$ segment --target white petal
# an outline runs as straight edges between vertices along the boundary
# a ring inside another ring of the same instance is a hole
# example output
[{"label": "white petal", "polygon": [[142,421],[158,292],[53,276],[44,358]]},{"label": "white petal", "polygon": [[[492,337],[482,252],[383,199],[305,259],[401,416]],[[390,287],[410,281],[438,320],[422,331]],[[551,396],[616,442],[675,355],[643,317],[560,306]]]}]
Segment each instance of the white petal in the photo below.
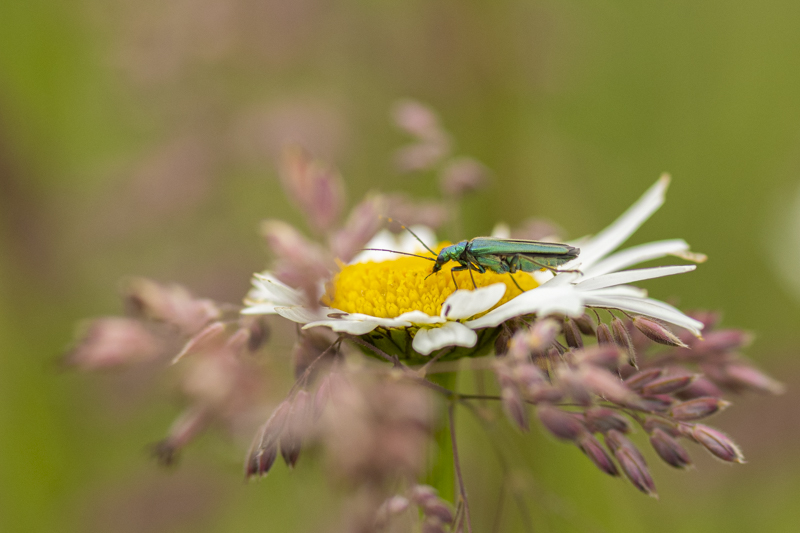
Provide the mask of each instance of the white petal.
[{"label": "white petal", "polygon": [[588,269],[597,262],[615,249],[629,238],[664,202],[664,195],[670,180],[669,176],[663,175],[641,198],[612,224],[593,238],[589,243],[583,246],[579,257],[562,268],[566,269],[574,268],[573,264],[581,264],[584,269]]},{"label": "white petal", "polygon": [[[566,272],[568,273],[561,273],[553,275],[550,279],[545,281],[539,288],[555,288],[569,285],[580,279],[581,275],[578,273]],[[571,265],[571,269],[579,267],[581,265]]]},{"label": "white petal", "polygon": [[471,329],[457,322],[448,322],[441,327],[435,328],[422,328],[417,331],[412,343],[412,347],[418,354],[427,355],[436,350],[448,346],[454,346],[471,347],[475,345],[477,341],[477,334]]},{"label": "white petal", "polygon": [[538,285],[543,285],[548,282],[554,278],[554,274],[549,270],[538,270],[529,274],[534,278]]},{"label": "white petal", "polygon": [[[383,318],[365,314],[356,313],[346,314],[341,319],[361,321],[370,321],[374,322],[380,326],[390,328],[410,327],[413,324],[411,322],[400,317],[394,318]],[[421,313],[425,316],[429,316],[424,313]]]},{"label": "white petal", "polygon": [[257,304],[251,305],[243,309],[240,313],[244,315],[257,315],[276,314],[276,309],[277,305],[270,303],[264,303],[262,304]]},{"label": "white petal", "polygon": [[[397,244],[397,250],[409,253],[419,253],[425,255],[430,255],[430,253],[421,242],[408,231],[404,231],[398,235]],[[425,245],[432,248],[436,247],[437,241],[435,233],[429,228],[423,225],[415,225],[410,228]]]},{"label": "white petal", "polygon": [[[431,316],[421,311],[412,311],[401,315],[395,318],[383,318],[365,314],[355,313],[346,313],[333,309],[329,309],[327,314],[323,316],[319,316],[304,327],[310,327],[325,326],[330,327],[335,331],[343,331],[352,332],[350,329],[356,329],[361,330],[368,326],[345,326],[349,329],[342,329],[341,323],[353,323],[368,324],[371,326],[365,331],[371,331],[377,327],[394,328],[403,328],[423,324],[436,324],[443,323],[446,321],[438,316]],[[342,315],[335,318],[330,317],[337,314]]]},{"label": "white petal", "polygon": [[685,273],[696,269],[696,265],[682,265],[678,266],[669,266],[630,270],[597,276],[584,282],[580,282],[575,285],[580,291],[588,291],[650,279]]},{"label": "white petal", "polygon": [[441,316],[451,320],[456,320],[468,318],[485,311],[497,304],[506,292],[506,285],[502,283],[498,283],[485,287],[479,288],[472,290],[457,290],[448,297],[442,305]]},{"label": "white petal", "polygon": [[[408,231],[404,231],[397,236],[388,230],[382,230],[365,245],[365,249],[371,248],[418,254],[425,256],[431,256],[430,252]],[[356,255],[351,264],[373,261],[378,262],[397,259],[398,255],[390,252],[369,250],[365,250]],[[423,242],[432,247],[437,244],[436,236],[429,227],[421,225],[415,225],[410,228]]]},{"label": "white petal", "polygon": [[497,223],[494,227],[491,233],[491,237],[502,239],[511,239],[511,231],[509,225],[505,223]]},{"label": "white petal", "polygon": [[585,302],[587,306],[608,307],[639,314],[662,320],[666,322],[686,329],[698,336],[703,327],[702,323],[685,315],[676,309],[660,301],[648,298],[644,299],[616,296],[601,296],[590,292],[585,295]]},{"label": "white petal", "polygon": [[323,320],[311,322],[304,325],[302,329],[307,329],[317,327],[327,327],[336,332],[342,332],[354,335],[363,335],[372,331],[381,325],[376,321],[366,320],[331,319],[333,320]]},{"label": "white petal", "polygon": [[671,305],[667,303],[660,300],[649,298],[644,299],[650,304],[655,306],[660,307],[676,314],[683,315],[683,312]]},{"label": "white petal", "polygon": [[[358,313],[345,313],[338,310],[325,308],[324,312],[314,315],[314,320],[308,320],[303,329],[315,327],[328,327],[334,331],[360,335],[367,333],[378,327],[393,328],[403,328],[415,325],[429,325],[446,323],[445,319],[438,316],[431,316],[421,311],[413,311],[405,313],[395,318],[384,318]],[[302,311],[294,308],[290,309],[283,308],[279,312],[287,318],[299,322],[312,316],[308,310]],[[336,314],[340,314],[340,318],[330,318]]]},{"label": "white petal", "polygon": [[591,291],[591,295],[610,296],[622,296],[636,298],[646,298],[648,294],[646,290],[638,287],[627,285],[618,285],[616,286],[602,289],[598,289]]},{"label": "white petal", "polygon": [[[384,229],[376,234],[363,248],[371,248],[391,250],[398,250],[397,240],[391,232]],[[369,250],[365,250],[357,254],[351,262],[351,264],[368,262],[370,261],[379,262],[396,259],[398,255],[387,252],[381,252]]]},{"label": "white petal", "polygon": [[526,292],[477,319],[465,322],[466,326],[474,329],[488,327],[494,327],[509,319],[517,316],[535,313],[542,317],[554,313],[561,313],[571,316],[580,316],[583,311],[582,293],[570,285],[554,288],[539,288]]},{"label": "white petal", "polygon": [[593,239],[593,235],[585,235],[585,236],[567,241],[567,244],[582,249],[589,245],[589,244]]},{"label": "white petal", "polygon": [[302,292],[287,285],[281,282],[269,272],[255,273],[252,282],[254,287],[248,295],[246,301],[254,304],[259,303],[273,303],[280,306],[288,306],[301,305],[303,302],[303,296]]},{"label": "white petal", "polygon": [[439,316],[432,316],[427,314],[422,311],[415,310],[399,315],[395,320],[408,322],[412,324],[440,324],[446,322],[446,320]]},{"label": "white petal", "polygon": [[632,247],[612,255],[595,264],[593,267],[583,270],[584,279],[588,279],[611,272],[615,272],[640,263],[669,255],[673,255],[687,251],[690,247],[683,239],[674,239],[648,243],[643,245]]},{"label": "white petal", "polygon": [[326,307],[322,307],[315,311],[305,306],[294,306],[290,307],[276,307],[275,312],[281,316],[294,322],[304,324],[326,318],[329,313],[340,312],[340,311]]}]

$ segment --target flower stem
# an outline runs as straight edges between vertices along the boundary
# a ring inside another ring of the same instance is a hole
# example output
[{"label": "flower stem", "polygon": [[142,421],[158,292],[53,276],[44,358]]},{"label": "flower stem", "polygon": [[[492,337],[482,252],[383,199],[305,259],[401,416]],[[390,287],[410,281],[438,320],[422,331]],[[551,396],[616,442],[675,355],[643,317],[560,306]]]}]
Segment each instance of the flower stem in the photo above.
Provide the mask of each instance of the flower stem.
[{"label": "flower stem", "polygon": [[448,407],[448,418],[454,464],[458,485],[460,498],[460,502],[463,506],[467,532],[472,533],[472,529],[469,506],[466,490],[462,475],[458,452],[455,423],[455,411],[456,403],[451,401]]},{"label": "flower stem", "polygon": [[[449,423],[443,423],[436,431],[434,435],[436,446],[430,457],[430,465],[427,483],[437,489],[441,498],[451,502],[456,502],[456,477],[454,463],[454,458]],[[428,380],[449,390],[454,390],[457,380],[457,373],[452,372],[429,375]]]}]

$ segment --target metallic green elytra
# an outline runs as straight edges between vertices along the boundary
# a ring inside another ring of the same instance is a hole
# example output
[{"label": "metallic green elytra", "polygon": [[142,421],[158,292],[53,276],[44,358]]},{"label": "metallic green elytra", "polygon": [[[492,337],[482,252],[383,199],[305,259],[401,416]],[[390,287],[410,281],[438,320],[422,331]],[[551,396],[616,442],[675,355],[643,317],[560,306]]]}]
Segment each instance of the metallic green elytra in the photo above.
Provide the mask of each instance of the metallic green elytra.
[{"label": "metallic green elytra", "polygon": [[[498,273],[514,274],[518,271],[531,272],[542,269],[557,271],[558,267],[578,257],[580,249],[566,244],[524,240],[505,239],[489,237],[480,237],[462,241],[444,248],[437,254],[407,227],[400,225],[418,240],[435,258],[428,257],[390,250],[377,250],[418,257],[435,262],[430,275],[436,274],[450,261],[456,261],[460,265],[451,269],[451,276],[455,285],[457,286],[453,272],[468,270],[471,276],[473,270],[483,274],[488,270]],[[523,291],[512,275],[511,280]],[[473,277],[473,286],[477,287]]]},{"label": "metallic green elytra", "polygon": [[580,249],[565,244],[523,240],[503,239],[488,237],[479,237],[469,240],[465,240],[442,249],[435,260],[432,274],[439,272],[444,265],[450,261],[455,261],[460,264],[451,271],[474,270],[484,274],[487,269],[498,273],[514,273],[518,271],[531,272],[542,269],[553,270],[579,256]]}]

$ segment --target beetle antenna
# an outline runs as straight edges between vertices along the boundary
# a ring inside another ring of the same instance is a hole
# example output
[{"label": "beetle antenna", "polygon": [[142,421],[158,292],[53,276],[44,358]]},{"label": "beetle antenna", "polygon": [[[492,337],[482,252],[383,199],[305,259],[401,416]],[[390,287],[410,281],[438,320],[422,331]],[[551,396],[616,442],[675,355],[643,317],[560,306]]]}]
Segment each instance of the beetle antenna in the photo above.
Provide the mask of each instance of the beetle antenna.
[{"label": "beetle antenna", "polygon": [[419,236],[418,236],[410,229],[398,220],[387,217],[387,222],[397,222],[401,228],[409,232],[419,243],[432,254],[437,257],[437,253],[435,252],[423,242]]},{"label": "beetle antenna", "polygon": [[424,256],[403,252],[385,249],[365,248],[360,251],[377,251],[388,252],[397,254],[410,256],[424,259],[436,262],[436,259]]}]

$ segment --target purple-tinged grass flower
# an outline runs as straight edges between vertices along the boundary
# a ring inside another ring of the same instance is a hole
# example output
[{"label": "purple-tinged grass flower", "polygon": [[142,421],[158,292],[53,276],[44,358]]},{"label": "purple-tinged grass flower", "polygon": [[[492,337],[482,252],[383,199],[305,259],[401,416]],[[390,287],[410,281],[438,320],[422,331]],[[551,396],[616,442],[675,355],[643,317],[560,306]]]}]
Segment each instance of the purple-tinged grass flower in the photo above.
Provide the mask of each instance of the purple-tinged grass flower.
[{"label": "purple-tinged grass flower", "polygon": [[138,320],[124,317],[106,317],[93,320],[82,326],[75,348],[65,355],[62,364],[66,366],[72,366],[85,370],[98,370],[139,363],[152,360],[163,354],[167,347],[160,336]]},{"label": "purple-tinged grass flower", "polygon": [[631,432],[631,425],[627,418],[618,412],[608,408],[602,407],[593,407],[586,410],[584,416],[585,422],[588,428],[593,432],[604,433],[613,429],[625,433]]},{"label": "purple-tinged grass flower", "polygon": [[341,215],[344,202],[344,186],[340,177],[337,172],[320,161],[312,159],[302,148],[294,146],[286,149],[283,155],[283,163],[280,175],[285,189],[289,197],[304,213],[315,230],[321,233],[325,233],[334,226]]},{"label": "purple-tinged grass flower", "polygon": [[565,320],[564,325],[564,330],[565,340],[569,348],[578,349],[583,347],[583,341],[580,330],[575,322],[571,320]]},{"label": "purple-tinged grass flower", "polygon": [[440,182],[443,194],[446,196],[457,198],[485,187],[489,174],[488,169],[479,162],[469,157],[462,157],[451,160],[442,171],[441,181]]},{"label": "purple-tinged grass flower", "polygon": [[679,427],[682,433],[704,447],[712,454],[723,461],[741,463],[745,462],[744,456],[739,448],[730,437],[718,430],[702,424],[696,424],[692,425],[683,425]]},{"label": "purple-tinged grass flower", "polygon": [[344,387],[334,387],[315,432],[315,439],[322,443],[330,464],[339,477],[352,483],[363,483],[381,486],[391,480],[398,479],[412,481],[423,469],[426,457],[426,446],[433,430],[435,415],[431,394],[427,388],[420,387],[409,381],[390,376],[355,375]]},{"label": "purple-tinged grass flower", "polygon": [[637,368],[636,355],[636,350],[628,330],[624,322],[617,317],[613,317],[611,324],[611,332],[614,343],[625,351],[628,356],[628,362],[632,367]]},{"label": "purple-tinged grass flower", "polygon": [[655,428],[650,437],[650,442],[654,449],[662,460],[668,464],[676,468],[683,469],[690,468],[692,465],[691,459],[686,450],[679,444],[675,438],[661,428]]},{"label": "purple-tinged grass flower", "polygon": [[194,335],[213,320],[218,319],[222,313],[218,306],[212,300],[196,298],[185,288],[175,284],[165,285],[143,278],[135,278],[128,281],[123,288],[123,295],[128,313],[134,317],[155,322],[165,323],[176,329],[179,334],[189,337]]},{"label": "purple-tinged grass flower", "polygon": [[648,384],[661,376],[665,371],[661,368],[649,368],[651,369],[646,369],[631,375],[625,379],[625,383],[630,389],[638,391]]},{"label": "purple-tinged grass flower", "polygon": [[586,430],[583,424],[573,415],[559,408],[547,404],[543,404],[537,407],[537,414],[539,419],[547,430],[559,439],[571,441],[576,441]]},{"label": "purple-tinged grass flower", "polygon": [[521,394],[515,386],[509,385],[501,388],[501,396],[502,404],[508,418],[514,422],[520,430],[525,431],[529,430],[528,414]]},{"label": "purple-tinged grass flower", "polygon": [[602,471],[611,476],[619,476],[619,472],[613,460],[602,446],[598,439],[589,433],[584,433],[578,440],[577,444],[580,450]]},{"label": "purple-tinged grass flower", "polygon": [[641,332],[652,341],[662,344],[684,348],[689,347],[684,343],[664,325],[655,320],[650,319],[638,316],[633,318],[632,322],[633,326]]},{"label": "purple-tinged grass flower", "polygon": [[606,435],[606,443],[618,461],[621,469],[637,489],[650,496],[658,498],[654,482],[644,458],[636,446],[621,433],[615,430],[610,430]]},{"label": "purple-tinged grass flower", "polygon": [[673,394],[689,386],[698,376],[684,371],[676,371],[665,376],[659,377],[642,386],[641,393],[648,396],[666,394]]},{"label": "purple-tinged grass flower", "polygon": [[670,409],[669,413],[671,417],[677,420],[688,421],[703,419],[719,412],[730,406],[730,403],[716,397],[702,397],[689,400],[673,405]]},{"label": "purple-tinged grass flower", "polygon": [[420,102],[408,99],[404,99],[395,103],[392,113],[396,125],[408,134],[415,138],[415,142],[398,149],[395,155],[395,165],[401,171],[405,172],[425,170],[438,166],[450,153],[452,143],[449,134],[443,129],[435,112]]},{"label": "purple-tinged grass flower", "polygon": [[245,463],[245,473],[246,477],[266,475],[272,467],[278,455],[279,443],[286,426],[286,422],[291,410],[291,404],[288,400],[282,402],[273,412],[270,417],[257,434],[249,451]]}]

